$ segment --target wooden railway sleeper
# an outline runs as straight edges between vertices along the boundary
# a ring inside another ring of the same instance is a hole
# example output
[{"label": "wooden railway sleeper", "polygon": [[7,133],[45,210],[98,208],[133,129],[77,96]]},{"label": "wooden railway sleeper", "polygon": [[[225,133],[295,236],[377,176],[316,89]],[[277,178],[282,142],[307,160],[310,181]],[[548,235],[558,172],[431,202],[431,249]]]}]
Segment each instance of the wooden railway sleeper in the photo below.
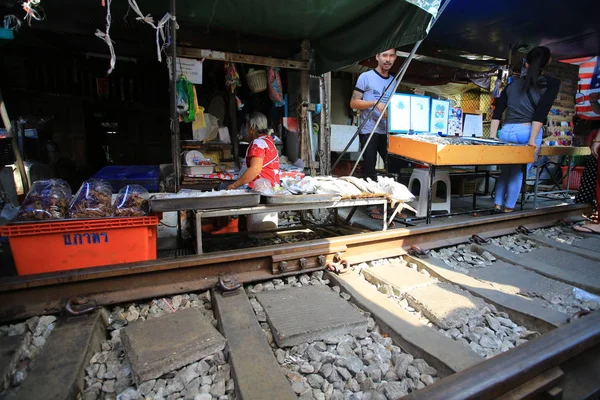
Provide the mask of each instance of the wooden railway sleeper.
[{"label": "wooden railway sleeper", "polygon": [[71,297],[66,303],[64,307],[66,313],[72,316],[78,316],[93,312],[97,309],[97,305],[96,301],[82,297]]}]

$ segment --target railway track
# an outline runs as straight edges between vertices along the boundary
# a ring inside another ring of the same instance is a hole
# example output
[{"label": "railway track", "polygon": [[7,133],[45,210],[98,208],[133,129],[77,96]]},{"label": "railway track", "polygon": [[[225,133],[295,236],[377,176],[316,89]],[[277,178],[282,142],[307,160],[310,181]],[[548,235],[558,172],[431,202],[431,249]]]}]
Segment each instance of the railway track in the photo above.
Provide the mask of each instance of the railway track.
[{"label": "railway track", "polygon": [[[565,289],[575,288],[598,294],[596,279],[600,274],[578,277],[534,263],[537,252],[554,251],[573,259],[600,263],[588,241],[569,245],[530,233],[534,230],[555,225],[557,220],[579,216],[588,209],[584,206],[564,206],[548,209],[479,218],[459,226],[452,224],[352,235],[300,243],[162,260],[29,278],[11,278],[0,285],[0,320],[10,321],[63,312],[66,303],[74,310],[104,306],[113,315],[122,304],[169,297],[165,304],[173,304],[173,295],[203,292],[219,286],[230,289],[238,283],[244,285],[246,290],[231,297],[222,296],[218,290],[203,296],[202,313],[216,317],[214,321],[227,341],[227,363],[216,365],[214,369],[232,371],[227,392],[216,391],[211,398],[294,398],[294,391],[302,398],[335,398],[338,394],[316,373],[300,373],[313,369],[290,362],[304,357],[290,346],[280,346],[271,340],[267,345],[245,328],[251,326],[277,337],[258,305],[264,285],[274,289],[298,290],[320,284],[334,287],[376,325],[369,325],[369,333],[355,338],[355,345],[359,347],[386,337],[414,359],[422,359],[428,364],[417,375],[414,367],[410,378],[397,376],[398,382],[388,386],[382,377],[374,386],[353,386],[359,375],[348,376],[347,385],[360,391],[339,390],[340,398],[398,398],[405,384],[410,399],[560,398],[590,398],[600,390],[600,364],[600,311],[576,319],[568,312],[577,311],[579,316],[586,314],[591,303],[555,304],[542,294],[515,290],[508,274],[492,276],[503,268],[514,268],[538,283],[545,279]],[[516,338],[485,348],[473,340],[473,332],[461,331],[445,320],[435,303],[427,304],[440,289],[450,294],[453,302],[466,301],[464,311],[473,318],[482,320],[477,332],[492,328],[496,320],[516,331],[539,337],[533,340]],[[110,318],[103,318],[96,312],[87,323],[90,332],[77,351],[80,367],[66,386],[71,388],[69,396],[87,387],[93,381],[88,372],[85,387],[82,378],[92,356],[116,340]],[[486,239],[511,235],[533,244],[530,254],[516,254]],[[491,265],[475,265],[468,271],[457,260],[464,260],[464,250],[468,257],[485,255]],[[446,249],[460,245],[461,256],[453,253],[450,265],[440,250],[427,255],[418,250]],[[342,274],[316,272],[330,266],[343,270],[346,265],[354,265],[354,271]],[[480,315],[470,314],[469,307],[489,310]],[[441,379],[426,377],[430,365]],[[141,303],[128,312],[135,314],[145,312]],[[101,387],[100,396],[87,398],[112,398]],[[194,398],[178,392],[168,398]],[[285,368],[297,368],[282,379]],[[414,277],[418,282],[415,287],[405,283]],[[114,336],[105,334],[107,322]],[[392,353],[394,369],[399,353]],[[334,370],[350,370],[334,364]],[[74,297],[85,297],[79,305]]]}]

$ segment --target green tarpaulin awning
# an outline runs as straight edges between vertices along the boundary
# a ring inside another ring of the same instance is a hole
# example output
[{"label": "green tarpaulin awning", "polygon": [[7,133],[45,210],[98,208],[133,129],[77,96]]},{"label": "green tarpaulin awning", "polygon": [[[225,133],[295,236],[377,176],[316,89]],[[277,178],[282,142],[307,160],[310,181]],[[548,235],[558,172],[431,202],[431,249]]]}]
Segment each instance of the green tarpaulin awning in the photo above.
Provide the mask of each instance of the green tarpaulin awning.
[{"label": "green tarpaulin awning", "polygon": [[[192,27],[194,36],[215,35],[215,31],[230,32],[244,36],[263,37],[266,43],[271,38],[297,42],[296,50],[303,39],[308,39],[315,52],[317,74],[347,66],[384,50],[413,43],[425,37],[432,17],[442,0],[290,0],[284,1],[262,0],[177,0],[176,7],[177,20],[182,27]],[[105,30],[106,9],[100,0],[41,0],[40,4],[44,9],[47,21],[32,21],[32,29],[45,29],[68,32],[75,26],[77,32],[93,36],[96,29]],[[116,50],[119,56],[119,38],[132,37],[140,32],[151,32],[152,28],[135,19],[138,15],[129,9],[128,0],[111,0],[112,25],[111,30]],[[170,0],[136,0],[143,15],[150,15],[158,22],[170,9]],[[23,9],[16,3],[12,6],[0,5],[0,11],[22,15]],[[183,29],[177,40],[189,41],[188,32]],[[256,55],[269,56],[268,50]],[[155,46],[151,41],[148,46]],[[202,42],[210,44],[210,40]],[[218,48],[212,49],[226,51]]]},{"label": "green tarpaulin awning", "polygon": [[[320,0],[290,0],[286,1],[252,0],[230,0],[186,1],[178,0],[177,5],[177,18],[183,23],[197,24],[246,33],[300,40],[308,39],[315,50],[317,74],[346,66],[385,50],[413,43],[425,37],[432,15],[428,12],[404,0]],[[164,10],[166,1],[139,1],[140,7],[149,2],[152,14],[160,15]]]}]

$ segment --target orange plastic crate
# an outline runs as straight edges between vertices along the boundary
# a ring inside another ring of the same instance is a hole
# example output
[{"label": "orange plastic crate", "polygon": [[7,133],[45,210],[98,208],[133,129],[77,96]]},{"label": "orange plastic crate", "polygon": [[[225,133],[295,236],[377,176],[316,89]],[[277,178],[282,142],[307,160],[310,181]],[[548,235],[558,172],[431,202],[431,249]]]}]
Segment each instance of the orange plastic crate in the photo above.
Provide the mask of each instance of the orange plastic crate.
[{"label": "orange plastic crate", "polygon": [[18,274],[23,275],[43,273],[156,259],[156,248],[157,226],[159,222],[158,217],[141,217],[137,218],[121,218],[68,221],[58,221],[7,225],[0,227],[0,235],[8,237]]}]

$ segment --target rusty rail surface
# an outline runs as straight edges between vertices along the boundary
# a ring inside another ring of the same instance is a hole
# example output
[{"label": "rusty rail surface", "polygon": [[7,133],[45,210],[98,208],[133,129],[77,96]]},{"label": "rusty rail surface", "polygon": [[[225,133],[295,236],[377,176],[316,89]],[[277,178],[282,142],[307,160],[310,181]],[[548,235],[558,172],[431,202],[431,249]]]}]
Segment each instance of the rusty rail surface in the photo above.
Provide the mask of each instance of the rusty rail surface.
[{"label": "rusty rail surface", "polygon": [[486,360],[474,366],[461,371],[442,379],[430,386],[410,394],[402,399],[415,400],[458,400],[475,399],[480,400],[497,398],[505,394],[509,391],[531,381],[545,372],[557,367],[587,350],[600,344],[600,312],[595,312],[569,324],[564,325],[527,343]]},{"label": "rusty rail surface", "polygon": [[85,297],[100,306],[209,289],[215,286],[221,276],[230,276],[242,283],[271,279],[325,268],[326,264],[335,261],[354,263],[403,255],[413,244],[425,248],[434,248],[464,243],[474,234],[490,237],[514,233],[515,228],[521,224],[533,229],[552,225],[558,220],[570,217],[578,217],[590,209],[589,205],[570,205],[499,215],[483,216],[471,221],[350,235],[290,244],[255,248],[126,264],[31,276],[4,278],[0,283],[0,321],[21,319],[36,315],[60,312],[69,299],[76,297]]}]

